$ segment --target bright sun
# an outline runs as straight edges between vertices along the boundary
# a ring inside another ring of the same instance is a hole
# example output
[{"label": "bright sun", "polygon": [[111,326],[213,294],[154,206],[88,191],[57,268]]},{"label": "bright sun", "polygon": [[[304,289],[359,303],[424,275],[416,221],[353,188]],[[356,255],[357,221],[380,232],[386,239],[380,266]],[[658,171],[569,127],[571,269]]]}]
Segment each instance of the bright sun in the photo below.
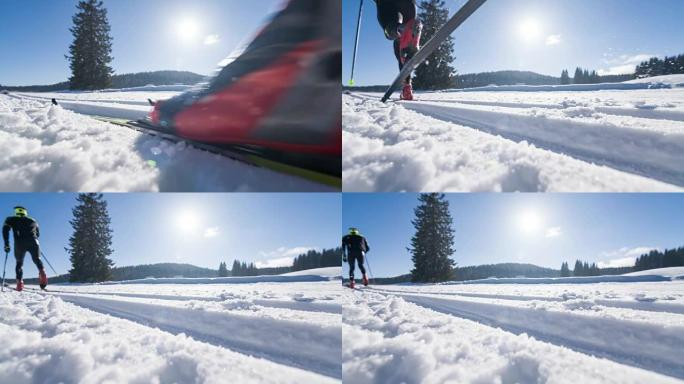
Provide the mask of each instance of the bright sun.
[{"label": "bright sun", "polygon": [[179,22],[176,26],[176,31],[180,40],[184,42],[189,42],[195,39],[199,32],[199,27],[195,20],[189,19],[184,19]]},{"label": "bright sun", "polygon": [[532,234],[536,233],[541,229],[542,225],[542,220],[538,213],[534,211],[525,211],[520,213],[517,219],[517,223],[520,230],[525,234]]},{"label": "bright sun", "polygon": [[541,34],[541,27],[538,21],[532,18],[528,18],[521,23],[518,28],[520,37],[526,42],[530,42],[537,39]]},{"label": "bright sun", "polygon": [[185,234],[192,234],[196,232],[200,224],[200,220],[197,214],[193,212],[188,210],[180,213],[176,218],[176,224],[179,229]]}]

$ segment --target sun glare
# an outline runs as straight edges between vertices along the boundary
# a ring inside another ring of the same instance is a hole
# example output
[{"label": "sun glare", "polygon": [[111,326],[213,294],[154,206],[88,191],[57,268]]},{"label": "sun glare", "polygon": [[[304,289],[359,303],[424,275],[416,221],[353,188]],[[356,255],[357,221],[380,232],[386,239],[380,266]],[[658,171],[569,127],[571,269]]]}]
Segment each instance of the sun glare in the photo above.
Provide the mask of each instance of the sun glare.
[{"label": "sun glare", "polygon": [[197,214],[193,212],[188,210],[180,213],[176,218],[176,224],[183,234],[191,234],[196,233],[198,229],[200,224],[200,220]]},{"label": "sun glare", "polygon": [[538,21],[532,18],[528,18],[523,21],[519,26],[518,31],[519,29],[519,34],[522,40],[526,42],[530,42],[538,39],[541,35],[541,27]]},{"label": "sun glare", "polygon": [[199,32],[199,27],[195,20],[191,19],[182,19],[176,26],[176,31],[178,36],[181,41],[186,42],[190,42],[194,40],[198,36]]},{"label": "sun glare", "polygon": [[517,223],[518,227],[522,233],[527,234],[534,234],[539,232],[542,226],[542,220],[538,213],[534,211],[525,211],[520,213],[517,219]]}]

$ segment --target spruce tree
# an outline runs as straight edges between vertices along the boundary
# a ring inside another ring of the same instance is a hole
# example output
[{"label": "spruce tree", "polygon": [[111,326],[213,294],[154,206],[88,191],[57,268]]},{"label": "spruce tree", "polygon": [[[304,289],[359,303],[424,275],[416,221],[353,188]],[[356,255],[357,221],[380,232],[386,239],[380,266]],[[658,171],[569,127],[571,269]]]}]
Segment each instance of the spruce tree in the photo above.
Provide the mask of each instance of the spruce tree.
[{"label": "spruce tree", "polygon": [[560,272],[561,277],[568,277],[570,276],[570,272],[569,267],[567,262],[563,262],[561,267]]},{"label": "spruce tree", "polygon": [[221,277],[227,277],[228,275],[228,273],[227,266],[225,262],[221,262],[219,266],[218,272],[218,276]]},{"label": "spruce tree", "polygon": [[575,84],[582,84],[584,83],[583,74],[583,70],[579,67],[577,67],[574,75],[573,82]]},{"label": "spruce tree", "polygon": [[107,11],[104,7],[102,1],[96,0],[81,0],[77,6],[78,12],[72,17],[73,27],[69,29],[75,38],[69,48],[69,55],[65,57],[70,61],[70,66],[72,74],[69,81],[71,90],[89,90],[102,89],[111,86],[111,78],[113,71],[109,65],[113,59],[111,55],[112,47],[112,39],[110,35],[110,27],[107,17]]},{"label": "spruce tree", "polygon": [[112,231],[110,227],[111,221],[107,209],[107,203],[104,199],[102,194],[88,193],[78,195],[76,207],[72,209],[73,218],[70,222],[73,229],[73,233],[69,240],[69,247],[65,249],[70,255],[72,267],[70,272],[70,282],[102,282],[111,278],[111,270],[113,263],[109,257],[113,252],[112,247]]},{"label": "spruce tree", "polygon": [[453,279],[455,262],[450,258],[454,253],[454,231],[452,227],[453,220],[449,211],[449,203],[445,199],[444,194],[430,193],[432,194],[420,194],[419,199],[420,205],[414,209],[415,217],[412,223],[416,231],[411,240],[411,247],[407,249],[411,252],[414,268],[411,272],[413,282],[439,282]]},{"label": "spruce tree", "polygon": [[561,85],[566,85],[570,84],[570,80],[568,71],[563,69],[560,80],[561,81]]},{"label": "spruce tree", "polygon": [[[452,79],[455,74],[455,69],[451,66],[455,59],[454,54],[454,44],[453,37],[450,36],[416,69],[413,84],[416,89],[424,89],[431,90],[444,89],[452,86]],[[434,35],[449,19],[449,12],[443,0],[423,0],[419,6],[420,9],[418,17],[423,23],[423,28],[421,40],[421,44],[423,44],[431,39]]]}]

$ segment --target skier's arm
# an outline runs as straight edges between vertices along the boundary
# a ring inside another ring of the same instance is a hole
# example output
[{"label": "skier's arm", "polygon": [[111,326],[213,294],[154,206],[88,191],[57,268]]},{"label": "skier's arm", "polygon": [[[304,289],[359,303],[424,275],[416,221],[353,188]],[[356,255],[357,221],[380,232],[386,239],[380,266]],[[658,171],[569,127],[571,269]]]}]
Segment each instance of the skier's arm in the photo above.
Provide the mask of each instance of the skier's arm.
[{"label": "skier's arm", "polygon": [[364,240],[364,245],[367,253],[368,252],[370,251],[370,248],[366,239],[364,237],[363,242]]},{"label": "skier's arm", "polygon": [[9,234],[11,227],[9,223],[9,218],[5,220],[2,230],[3,239],[4,241],[5,249],[9,247]]},{"label": "skier's arm", "polygon": [[36,238],[39,238],[40,236],[40,230],[39,225],[37,221],[34,221],[36,226]]}]

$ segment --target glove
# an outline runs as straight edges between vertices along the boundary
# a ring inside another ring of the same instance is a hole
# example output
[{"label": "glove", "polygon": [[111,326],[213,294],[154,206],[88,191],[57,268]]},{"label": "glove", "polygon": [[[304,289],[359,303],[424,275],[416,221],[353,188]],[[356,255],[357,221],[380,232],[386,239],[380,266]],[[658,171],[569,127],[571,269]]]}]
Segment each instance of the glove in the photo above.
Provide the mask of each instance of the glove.
[{"label": "glove", "polygon": [[4,247],[4,251],[5,253],[9,253],[10,251],[10,246],[9,244],[5,244]]}]

